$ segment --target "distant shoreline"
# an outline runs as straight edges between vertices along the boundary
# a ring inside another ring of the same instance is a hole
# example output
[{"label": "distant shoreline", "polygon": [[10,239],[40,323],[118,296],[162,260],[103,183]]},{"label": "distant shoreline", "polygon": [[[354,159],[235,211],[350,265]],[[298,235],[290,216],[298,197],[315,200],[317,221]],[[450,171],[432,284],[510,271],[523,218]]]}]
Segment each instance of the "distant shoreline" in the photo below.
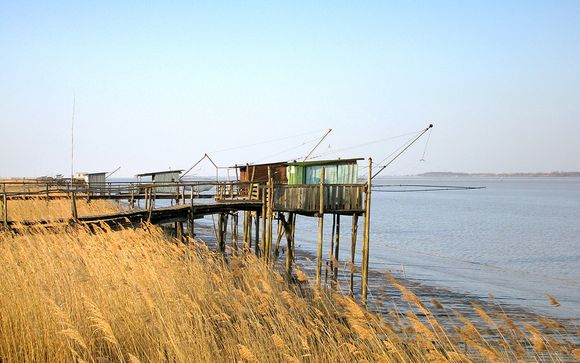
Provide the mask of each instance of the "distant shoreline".
[{"label": "distant shoreline", "polygon": [[426,177],[580,177],[580,172],[549,172],[521,173],[474,173],[452,172],[428,172],[419,174],[415,176]]}]

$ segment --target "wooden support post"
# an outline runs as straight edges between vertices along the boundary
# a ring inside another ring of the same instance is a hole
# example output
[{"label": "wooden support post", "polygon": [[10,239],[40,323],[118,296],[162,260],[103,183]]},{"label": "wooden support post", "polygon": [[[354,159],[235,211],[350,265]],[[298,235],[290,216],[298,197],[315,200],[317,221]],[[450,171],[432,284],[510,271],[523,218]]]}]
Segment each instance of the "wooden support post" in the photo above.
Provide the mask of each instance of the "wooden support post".
[{"label": "wooden support post", "polygon": [[292,265],[294,257],[293,254],[293,247],[294,243],[292,231],[292,222],[294,218],[294,214],[289,212],[287,221],[282,213],[280,217],[283,226],[287,241],[286,256],[286,276],[288,281],[290,281],[292,276]]},{"label": "wooden support post", "polygon": [[256,210],[255,215],[255,221],[254,219],[255,227],[255,238],[254,242],[255,254],[257,256],[259,256],[260,252],[260,246],[259,242],[260,236],[260,214]]},{"label": "wooden support post", "polygon": [[238,212],[233,212],[232,215],[232,219],[231,226],[232,230],[231,232],[232,238],[232,243],[235,249],[238,249]]},{"label": "wooden support post", "polygon": [[4,184],[3,191],[4,189],[3,198],[3,207],[2,205],[3,213],[3,223],[5,228],[7,229],[8,227],[8,213],[7,198],[5,190],[5,186]]},{"label": "wooden support post", "polygon": [[223,252],[221,251],[222,243],[222,224],[223,222],[221,213],[218,213],[217,217],[218,221],[217,231],[216,235],[217,241],[217,251],[219,252]]},{"label": "wooden support post", "polygon": [[269,172],[270,176],[269,181],[268,198],[268,211],[269,209],[268,218],[269,219],[267,236],[268,242],[268,261],[270,260],[272,251],[273,226],[274,217],[273,204],[273,195],[274,181],[271,175],[271,168],[269,168]]},{"label": "wooden support post", "polygon": [[252,215],[253,215],[251,211],[247,211],[247,219],[248,217],[247,226],[247,232],[246,239],[248,243],[248,247],[251,251],[252,247],[252,222]]},{"label": "wooden support post", "polygon": [[130,209],[133,209],[134,207],[134,189],[131,183],[130,185],[130,196],[131,194],[130,199]]},{"label": "wooden support post", "polygon": [[279,218],[278,222],[277,231],[277,237],[274,252],[275,259],[276,261],[279,256],[279,252],[280,244],[284,231],[283,222],[282,224]]},{"label": "wooden support post", "polygon": [[267,207],[266,197],[267,191],[267,184],[263,187],[262,194],[262,210],[261,215],[262,221],[261,243],[262,247],[261,249],[261,253],[263,258],[266,259],[265,255],[266,251],[266,234],[267,230],[266,226],[267,212],[266,213]]},{"label": "wooden support post", "polygon": [[335,241],[334,248],[335,246],[333,265],[334,263],[333,277],[335,284],[336,285],[338,278],[339,253],[340,233],[340,214],[336,214],[336,224]]},{"label": "wooden support post", "polygon": [[362,263],[362,302],[365,306],[367,302],[368,279],[369,259],[369,248],[370,226],[371,200],[371,193],[372,171],[372,158],[369,158],[368,177],[366,188],[365,209],[364,231],[363,240]]},{"label": "wooden support post", "polygon": [[[332,275],[334,270],[334,242],[335,238],[336,218],[336,214],[332,214],[332,221],[331,236],[330,241],[329,256],[328,265],[330,269],[331,279],[334,280]],[[331,200],[332,202],[332,197]]]},{"label": "wooden support post", "polygon": [[77,222],[76,221],[78,220],[78,216],[76,203],[76,199],[75,192],[73,191],[71,191],[71,212],[73,221]]},{"label": "wooden support post", "polygon": [[293,217],[291,223],[292,242],[292,257],[294,261],[295,259],[295,236],[296,218],[296,214],[292,213],[291,213]]},{"label": "wooden support post", "polygon": [[218,231],[217,235],[218,239],[217,242],[218,252],[224,253],[225,251],[225,243],[227,227],[227,221],[226,214],[224,213],[219,213],[218,216]]},{"label": "wooden support post", "polygon": [[316,282],[319,286],[321,282],[322,257],[323,237],[324,210],[324,181],[325,173],[324,168],[321,168],[321,174],[319,190],[319,202],[318,225],[318,244],[317,259]]},{"label": "wooden support post", "polygon": [[356,245],[358,226],[358,214],[353,214],[352,220],[351,243],[351,248],[350,271],[350,275],[349,294],[352,298],[353,295],[354,285],[355,257],[356,251]]},{"label": "wooden support post", "polygon": [[272,188],[271,167],[268,167],[268,177],[266,198],[266,202],[267,206],[266,211],[267,226],[266,237],[266,242],[264,252],[265,262],[269,263],[271,255],[272,250],[271,245],[272,247],[273,219],[273,212],[271,208],[271,201],[272,197],[271,192]]},{"label": "wooden support post", "polygon": [[149,190],[148,205],[148,217],[147,221],[150,222],[151,222],[152,213],[153,207],[153,201],[151,196],[152,194],[152,189]]},{"label": "wooden support post", "polygon": [[175,223],[176,233],[176,238],[181,242],[183,242],[183,222],[181,221]]},{"label": "wooden support post", "polygon": [[[245,248],[248,244],[248,237],[247,239],[248,233],[248,213],[249,212],[245,211],[243,213],[243,219],[242,238],[242,244]],[[250,249],[251,247],[251,240],[250,243]]]},{"label": "wooden support post", "polygon": [[194,223],[194,218],[192,209],[190,209],[188,213],[188,234],[191,239],[195,238]]}]

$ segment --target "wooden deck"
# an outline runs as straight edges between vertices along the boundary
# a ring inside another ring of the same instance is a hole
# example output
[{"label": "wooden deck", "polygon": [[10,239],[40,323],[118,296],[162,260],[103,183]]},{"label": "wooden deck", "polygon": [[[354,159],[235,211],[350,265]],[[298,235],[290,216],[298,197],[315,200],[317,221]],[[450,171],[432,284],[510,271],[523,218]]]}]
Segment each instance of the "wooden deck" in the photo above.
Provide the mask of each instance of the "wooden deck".
[{"label": "wooden deck", "polygon": [[62,224],[68,224],[79,223],[87,225],[97,225],[103,223],[112,227],[119,225],[124,226],[133,226],[138,225],[145,221],[155,224],[159,224],[177,222],[184,222],[191,218],[196,219],[200,218],[206,215],[239,211],[260,211],[262,207],[261,201],[254,201],[247,200],[243,201],[230,201],[226,202],[220,201],[206,203],[194,204],[178,205],[166,207],[148,209],[135,209],[117,213],[78,217],[76,221],[69,218],[64,218],[49,220],[8,221],[8,226],[16,230],[20,226],[24,226],[28,227],[37,225],[50,226]]}]

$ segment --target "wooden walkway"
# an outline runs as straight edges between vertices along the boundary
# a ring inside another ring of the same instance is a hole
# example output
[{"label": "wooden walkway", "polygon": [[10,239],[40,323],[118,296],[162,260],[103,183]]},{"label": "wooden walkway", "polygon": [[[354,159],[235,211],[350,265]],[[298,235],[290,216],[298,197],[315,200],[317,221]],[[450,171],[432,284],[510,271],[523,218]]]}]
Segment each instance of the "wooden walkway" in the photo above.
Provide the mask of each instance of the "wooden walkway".
[{"label": "wooden walkway", "polygon": [[66,224],[81,223],[87,225],[99,225],[103,223],[111,227],[120,226],[133,226],[138,225],[145,221],[156,224],[179,222],[187,221],[192,218],[197,219],[207,215],[232,212],[237,211],[260,211],[262,207],[262,201],[239,200],[241,201],[229,201],[225,202],[219,201],[196,204],[177,205],[173,206],[148,209],[134,209],[112,214],[106,214],[87,216],[79,216],[76,221],[71,218],[64,218],[48,220],[40,220],[8,221],[9,227],[17,229],[20,226],[33,226],[37,225],[50,226],[55,226],[61,224]]}]

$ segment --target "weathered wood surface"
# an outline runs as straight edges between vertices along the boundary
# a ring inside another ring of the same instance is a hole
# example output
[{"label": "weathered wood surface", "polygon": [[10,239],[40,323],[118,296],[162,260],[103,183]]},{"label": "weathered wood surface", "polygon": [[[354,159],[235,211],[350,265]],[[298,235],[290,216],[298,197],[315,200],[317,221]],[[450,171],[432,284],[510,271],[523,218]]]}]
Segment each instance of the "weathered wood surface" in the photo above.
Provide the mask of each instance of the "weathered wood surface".
[{"label": "weathered wood surface", "polygon": [[[148,209],[135,209],[117,213],[88,216],[78,216],[77,222],[83,224],[97,224],[104,223],[111,226],[120,225],[132,225],[141,223],[149,219],[149,223],[156,224],[187,221],[190,218],[198,218],[208,215],[219,213],[226,213],[240,210],[257,211],[261,209],[262,205],[260,201],[247,201],[240,201],[218,202],[188,205],[178,205],[166,207]],[[71,219],[63,218],[51,220],[17,221],[8,221],[8,226],[15,228],[22,226],[47,225],[69,224]]]},{"label": "weathered wood surface", "polygon": [[[321,190],[320,185],[276,185],[274,189],[273,202],[274,211],[282,211],[309,214],[314,214],[319,213],[321,200],[320,196]],[[346,214],[351,215],[354,213],[364,213],[364,207],[362,201],[363,185],[355,184],[341,184],[339,185],[324,185],[323,192],[323,210],[327,213]]]}]

